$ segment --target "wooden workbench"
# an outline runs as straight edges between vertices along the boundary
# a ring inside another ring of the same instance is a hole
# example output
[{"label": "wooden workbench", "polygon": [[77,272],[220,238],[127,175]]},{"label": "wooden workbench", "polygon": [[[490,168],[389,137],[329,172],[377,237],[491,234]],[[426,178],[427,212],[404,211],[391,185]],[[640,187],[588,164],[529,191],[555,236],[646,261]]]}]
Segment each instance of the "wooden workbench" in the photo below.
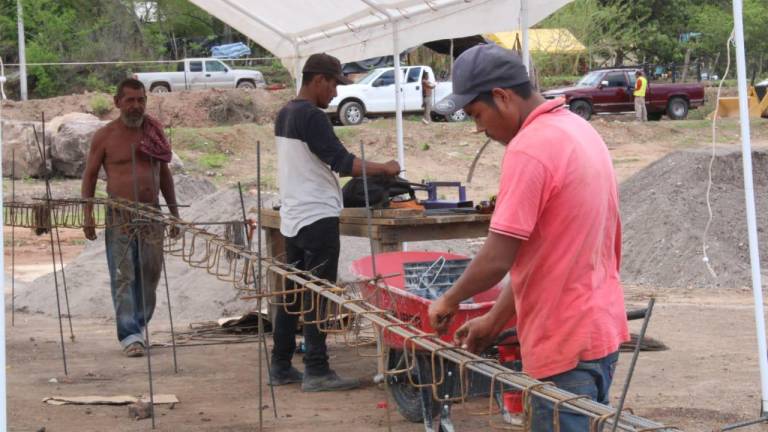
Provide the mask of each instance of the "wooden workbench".
[{"label": "wooden workbench", "polygon": [[[404,211],[383,213],[375,210],[371,222],[371,234],[376,252],[401,251],[403,242],[483,237],[487,235],[491,214],[454,214],[424,215],[417,212]],[[271,256],[281,256],[284,252],[284,240],[279,230],[280,224],[279,211],[271,209],[262,209],[262,225]],[[368,237],[368,225],[364,209],[344,209],[340,217],[340,233],[345,236]]]}]

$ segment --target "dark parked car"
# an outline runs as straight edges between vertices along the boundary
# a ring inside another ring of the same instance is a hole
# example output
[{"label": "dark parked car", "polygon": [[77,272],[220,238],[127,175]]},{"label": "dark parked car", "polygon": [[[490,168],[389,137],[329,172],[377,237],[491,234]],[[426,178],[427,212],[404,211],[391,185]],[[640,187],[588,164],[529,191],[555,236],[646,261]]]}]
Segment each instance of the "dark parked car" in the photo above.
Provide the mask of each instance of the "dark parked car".
[{"label": "dark parked car", "polygon": [[[581,79],[575,86],[550,90],[542,94],[548,99],[559,97],[564,97],[571,110],[587,120],[594,114],[634,112],[634,97],[632,93],[635,85],[637,68],[615,68],[595,70],[590,72]],[[662,84],[649,82],[646,97],[646,102],[649,120],[660,120],[665,113],[670,119],[677,120],[686,118],[690,109],[696,109],[704,103],[704,86],[696,83],[684,83]]]}]

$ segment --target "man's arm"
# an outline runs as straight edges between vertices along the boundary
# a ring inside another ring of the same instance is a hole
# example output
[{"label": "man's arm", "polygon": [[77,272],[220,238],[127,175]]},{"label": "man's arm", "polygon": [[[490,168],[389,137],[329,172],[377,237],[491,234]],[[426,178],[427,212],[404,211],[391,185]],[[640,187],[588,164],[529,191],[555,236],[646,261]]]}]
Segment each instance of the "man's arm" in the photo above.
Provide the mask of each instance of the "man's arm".
[{"label": "man's arm", "polygon": [[[341,176],[362,176],[363,162],[347,150],[335,134],[332,126],[326,115],[319,110],[311,113],[308,122],[306,141],[311,151],[324,162],[328,164],[330,168]],[[400,166],[395,160],[384,163],[365,162],[366,175],[397,175],[400,171]]]},{"label": "man's arm", "polygon": [[496,300],[492,308],[485,314],[470,320],[463,324],[454,334],[454,342],[462,348],[471,352],[478,353],[483,351],[489,346],[493,344],[508,322],[516,313],[514,297],[514,292],[510,283],[501,290],[501,294]]},{"label": "man's arm", "polygon": [[[90,148],[85,169],[82,176],[81,193],[81,197],[85,199],[89,199],[94,197],[99,171],[103,163],[104,155],[104,146],[100,132],[94,135]],[[84,204],[84,233],[87,239],[92,240],[96,240],[95,223],[93,215],[93,205],[89,203]]]},{"label": "man's arm", "polygon": [[[400,169],[399,163],[393,160],[391,160],[385,163],[380,163],[365,161],[366,175],[369,176],[381,175],[394,176],[399,175]],[[363,161],[355,156],[352,164],[352,168],[349,174],[354,177],[362,176],[363,172]]]},{"label": "man's arm", "polygon": [[442,296],[430,305],[429,312],[430,325],[437,331],[443,331],[457,309],[460,302],[481,292],[488,290],[498,283],[511,268],[522,240],[511,236],[504,235],[491,231],[481,249],[457,282]]},{"label": "man's arm", "polygon": [[161,163],[160,170],[160,190],[163,196],[171,214],[177,218],[179,218],[179,213],[175,193],[174,181],[171,172],[167,163]]}]

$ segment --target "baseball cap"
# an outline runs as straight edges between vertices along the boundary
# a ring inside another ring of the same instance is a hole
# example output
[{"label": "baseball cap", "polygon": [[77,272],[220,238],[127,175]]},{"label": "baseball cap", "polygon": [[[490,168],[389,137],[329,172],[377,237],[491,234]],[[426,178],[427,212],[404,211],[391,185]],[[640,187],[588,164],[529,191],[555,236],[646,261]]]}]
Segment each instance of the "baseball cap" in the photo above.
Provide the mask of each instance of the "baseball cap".
[{"label": "baseball cap", "polygon": [[495,44],[483,44],[470,48],[460,55],[455,61],[452,72],[453,93],[438,102],[433,108],[438,114],[449,115],[461,109],[472,101],[481,93],[490,91],[494,88],[509,88],[530,81],[527,70],[519,56],[512,51],[501,47]]},{"label": "baseball cap", "polygon": [[323,53],[311,55],[307,60],[302,70],[303,73],[318,73],[333,76],[339,84],[345,85],[351,83],[352,81],[344,76],[343,75],[340,61],[336,57]]}]

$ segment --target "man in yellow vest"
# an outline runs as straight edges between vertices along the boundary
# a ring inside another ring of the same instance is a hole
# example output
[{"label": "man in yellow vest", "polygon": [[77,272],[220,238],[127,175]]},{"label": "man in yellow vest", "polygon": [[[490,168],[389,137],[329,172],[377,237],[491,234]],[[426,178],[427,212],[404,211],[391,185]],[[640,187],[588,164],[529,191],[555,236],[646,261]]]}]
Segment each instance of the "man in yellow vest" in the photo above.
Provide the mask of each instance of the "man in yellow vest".
[{"label": "man in yellow vest", "polygon": [[642,70],[637,70],[636,73],[637,78],[633,94],[634,96],[634,104],[637,121],[647,122],[647,110],[645,100],[648,84],[647,79],[646,79]]}]

